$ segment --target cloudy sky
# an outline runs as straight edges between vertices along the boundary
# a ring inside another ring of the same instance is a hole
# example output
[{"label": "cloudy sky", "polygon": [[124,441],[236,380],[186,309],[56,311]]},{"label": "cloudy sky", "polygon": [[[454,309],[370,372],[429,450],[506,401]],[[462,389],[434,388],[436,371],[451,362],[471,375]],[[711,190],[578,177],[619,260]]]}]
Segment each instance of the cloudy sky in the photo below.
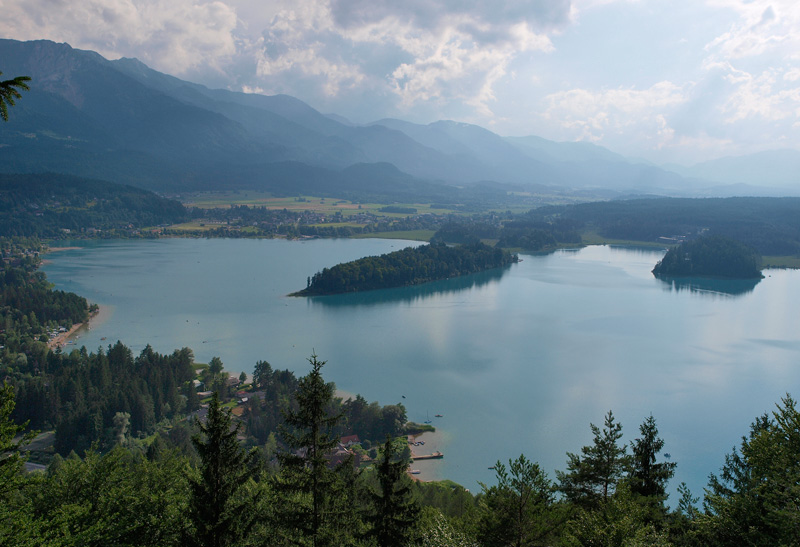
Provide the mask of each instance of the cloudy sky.
[{"label": "cloudy sky", "polygon": [[800,148],[800,3],[793,0],[472,0],[4,0],[0,36],[22,40],[49,39],[96,51],[109,58],[136,57],[157,70],[206,85],[266,94],[285,93],[302,99],[322,112],[339,114],[359,123],[393,116],[422,124],[447,119],[479,124],[503,135],[537,135],[554,140],[594,142],[626,155],[684,163],[775,148]]}]

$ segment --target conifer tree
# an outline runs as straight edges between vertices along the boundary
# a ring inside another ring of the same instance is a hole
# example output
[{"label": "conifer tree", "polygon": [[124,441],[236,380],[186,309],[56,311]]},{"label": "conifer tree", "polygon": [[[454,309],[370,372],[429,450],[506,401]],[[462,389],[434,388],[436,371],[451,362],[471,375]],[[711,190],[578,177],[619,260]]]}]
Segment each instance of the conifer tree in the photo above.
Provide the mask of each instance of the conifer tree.
[{"label": "conifer tree", "polygon": [[402,458],[391,437],[387,436],[381,457],[376,469],[379,490],[370,493],[374,511],[367,519],[372,527],[368,535],[376,540],[379,547],[400,547],[406,544],[420,510],[417,502],[413,499],[411,489],[411,482],[407,474],[409,462],[407,458]]},{"label": "conifer tree", "polygon": [[230,410],[221,408],[218,395],[214,393],[210,404],[206,422],[199,424],[200,434],[193,437],[192,442],[200,457],[201,463],[197,475],[190,478],[190,518],[192,525],[188,540],[191,545],[206,547],[223,547],[235,545],[242,539],[254,517],[253,512],[245,509],[255,501],[246,497],[243,488],[253,475],[255,454],[245,452],[236,439],[242,424],[232,427]]},{"label": "conifer tree", "polygon": [[335,386],[324,381],[321,370],[325,363],[313,353],[309,361],[313,370],[299,381],[295,396],[297,408],[286,413],[284,423],[279,428],[280,435],[288,450],[278,454],[280,470],[274,486],[281,497],[280,517],[282,530],[289,540],[301,544],[308,543],[314,547],[337,544],[341,541],[334,532],[337,526],[336,514],[332,507],[332,502],[340,490],[337,473],[330,468],[328,456],[337,445],[339,438],[333,432],[342,415],[329,413]]},{"label": "conifer tree", "polygon": [[11,417],[15,407],[14,387],[4,381],[0,391],[0,501],[8,491],[13,488],[23,467],[24,459],[20,452],[20,448],[32,440],[34,433],[29,432],[18,439],[18,434],[24,430],[27,424],[17,425]]},{"label": "conifer tree", "polygon": [[618,445],[619,440],[622,436],[622,426],[615,421],[613,414],[610,410],[605,418],[603,430],[593,424],[589,424],[594,437],[594,445],[581,447],[582,456],[568,452],[568,472],[556,471],[560,489],[570,501],[586,507],[597,507],[606,502],[615,491],[616,485],[623,476],[629,464],[626,445]]},{"label": "conifer tree", "polygon": [[[10,80],[0,81],[0,116],[4,121],[8,121],[8,106],[14,106],[15,100],[21,98],[20,90],[29,90],[27,83],[32,78],[25,76],[19,76]],[[0,71],[0,76],[3,74]]]},{"label": "conifer tree", "polygon": [[676,462],[656,462],[657,456],[664,447],[664,441],[659,437],[654,417],[650,415],[640,426],[641,437],[636,439],[632,444],[632,463],[629,477],[631,493],[643,497],[654,513],[650,518],[658,518],[665,513],[664,502],[667,497],[666,489],[668,481],[675,474]]},{"label": "conifer tree", "polygon": [[497,485],[490,487],[483,485],[482,514],[478,524],[478,538],[482,545],[523,547],[531,545],[551,544],[553,530],[555,526],[551,507],[554,500],[554,492],[552,484],[538,464],[527,459],[524,454],[515,460],[509,460],[508,467],[499,461],[495,465]]}]

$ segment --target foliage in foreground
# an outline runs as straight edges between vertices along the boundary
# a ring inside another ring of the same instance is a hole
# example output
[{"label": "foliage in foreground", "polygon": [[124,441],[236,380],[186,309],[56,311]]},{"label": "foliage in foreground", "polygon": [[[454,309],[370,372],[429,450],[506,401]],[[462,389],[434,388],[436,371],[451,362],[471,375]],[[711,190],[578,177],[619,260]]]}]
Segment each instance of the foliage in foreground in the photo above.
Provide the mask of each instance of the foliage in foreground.
[{"label": "foliage in foreground", "polygon": [[[24,473],[18,426],[10,418],[15,396],[7,384],[0,392],[0,532],[5,545],[91,546],[182,545],[244,546],[248,545],[461,546],[562,546],[795,545],[800,533],[800,462],[800,413],[794,400],[787,395],[772,414],[757,418],[738,450],[731,452],[719,476],[712,475],[702,509],[683,484],[677,510],[669,511],[664,490],[675,466],[656,459],[663,445],[651,416],[643,422],[631,446],[632,458],[620,442],[620,428],[609,412],[602,429],[593,426],[595,442],[570,459],[571,465],[555,484],[526,456],[496,465],[496,485],[484,485],[475,505],[457,515],[442,498],[432,505],[428,494],[436,490],[461,497],[463,490],[438,484],[409,486],[402,459],[398,459],[391,442],[387,442],[379,464],[369,473],[359,473],[350,465],[330,466],[317,459],[336,438],[330,426],[341,417],[328,411],[332,393],[320,375],[322,362],[312,358],[312,373],[301,379],[294,418],[288,422],[282,460],[288,463],[275,474],[259,470],[255,457],[238,443],[232,415],[214,399],[194,441],[197,460],[155,443],[146,450],[122,442],[104,454],[90,448],[83,456],[55,457],[45,473]],[[606,465],[608,455],[624,466]]]}]

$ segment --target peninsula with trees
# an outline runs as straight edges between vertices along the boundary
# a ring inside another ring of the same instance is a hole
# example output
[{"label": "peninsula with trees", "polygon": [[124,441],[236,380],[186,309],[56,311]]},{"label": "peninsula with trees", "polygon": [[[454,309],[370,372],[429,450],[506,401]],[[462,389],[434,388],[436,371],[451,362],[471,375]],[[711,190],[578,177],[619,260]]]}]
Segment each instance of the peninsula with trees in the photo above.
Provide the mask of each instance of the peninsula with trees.
[{"label": "peninsula with trees", "polygon": [[384,255],[368,257],[326,268],[309,278],[305,289],[291,294],[290,296],[319,296],[415,285],[484,271],[509,265],[518,261],[518,256],[506,250],[490,246],[480,242],[451,247],[441,243],[434,243],[417,247],[410,247]]},{"label": "peninsula with trees", "polygon": [[760,271],[761,265],[761,256],[753,249],[746,245],[732,239],[721,236],[704,236],[694,240],[686,241],[668,251],[662,260],[658,262],[652,272],[657,277],[684,277],[689,276],[731,278],[736,279],[759,279],[763,277]]}]

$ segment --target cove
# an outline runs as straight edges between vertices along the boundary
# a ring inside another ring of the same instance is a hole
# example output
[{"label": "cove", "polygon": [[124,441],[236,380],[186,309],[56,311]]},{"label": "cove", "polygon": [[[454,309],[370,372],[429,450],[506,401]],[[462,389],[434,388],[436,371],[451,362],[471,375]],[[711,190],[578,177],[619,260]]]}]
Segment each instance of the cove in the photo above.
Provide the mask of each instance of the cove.
[{"label": "cove", "polygon": [[390,240],[270,240],[166,239],[69,242],[79,248],[51,253],[43,270],[58,289],[73,291],[111,309],[108,318],[78,339],[90,351],[121,340],[138,353],[149,342],[159,353],[190,346],[201,363],[220,355],[227,370],[251,372],[257,359],[304,374],[312,351],[328,363],[323,373],[341,389],[385,404],[402,402],[414,422],[430,418],[443,433],[435,448],[445,453],[444,460],[414,464],[428,478],[448,478],[478,492],[478,482],[493,483],[493,462],[524,455],[539,462],[553,480],[555,469],[566,469],[566,451],[577,452],[591,441],[590,422],[600,426],[609,408],[623,425],[624,442],[638,437],[638,426],[650,413],[655,417],[667,451],[678,465],[670,490],[684,480],[697,496],[756,416],[772,410],[783,395],[800,393],[800,337],[795,314],[800,305],[800,271],[767,270],[762,281],[748,285],[692,280],[661,282],[649,273],[664,251],[598,246],[543,255],[521,255],[523,261],[506,269],[419,286],[329,297],[295,298],[286,295],[305,286],[307,276],[337,263],[396,250],[415,243]]}]

